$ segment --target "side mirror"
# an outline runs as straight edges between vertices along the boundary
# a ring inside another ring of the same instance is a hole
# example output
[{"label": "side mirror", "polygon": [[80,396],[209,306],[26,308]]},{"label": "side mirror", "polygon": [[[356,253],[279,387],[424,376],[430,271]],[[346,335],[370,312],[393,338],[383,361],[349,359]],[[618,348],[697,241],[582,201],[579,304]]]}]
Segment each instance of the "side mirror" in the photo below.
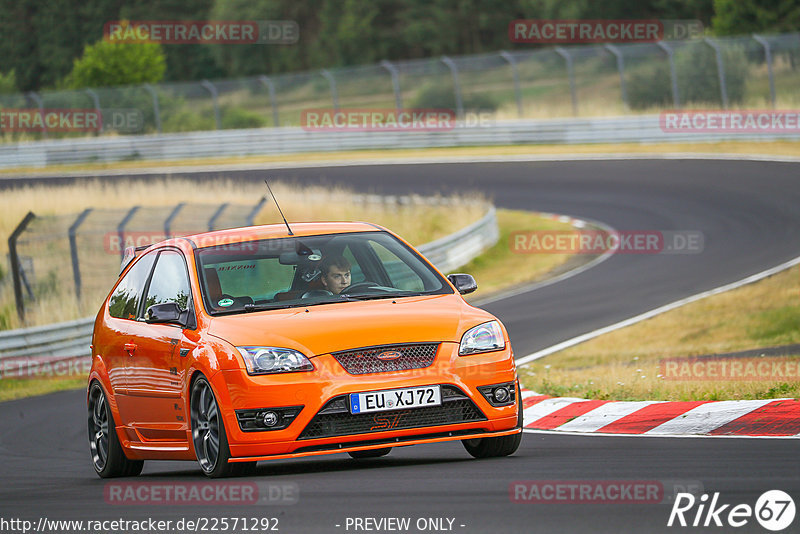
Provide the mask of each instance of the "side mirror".
[{"label": "side mirror", "polygon": [[462,295],[474,292],[477,288],[477,284],[473,276],[466,274],[451,274],[447,276],[448,279]]},{"label": "side mirror", "polygon": [[166,303],[156,304],[148,307],[145,313],[145,321],[150,324],[157,323],[167,323],[182,324],[181,318],[182,312],[177,303],[171,302]]}]

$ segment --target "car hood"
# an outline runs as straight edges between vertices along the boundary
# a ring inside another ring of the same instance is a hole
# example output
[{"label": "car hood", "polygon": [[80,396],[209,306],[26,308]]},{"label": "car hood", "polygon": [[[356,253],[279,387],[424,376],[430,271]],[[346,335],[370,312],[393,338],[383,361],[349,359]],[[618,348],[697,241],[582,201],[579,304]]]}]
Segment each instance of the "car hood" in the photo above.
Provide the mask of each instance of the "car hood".
[{"label": "car hood", "polygon": [[212,318],[208,330],[210,334],[225,340],[236,346],[274,346],[296,349],[309,356],[313,356],[360,347],[398,343],[436,341],[459,342],[464,332],[475,325],[494,319],[491,314],[468,305],[458,294],[400,298],[338,303],[240,314]]}]

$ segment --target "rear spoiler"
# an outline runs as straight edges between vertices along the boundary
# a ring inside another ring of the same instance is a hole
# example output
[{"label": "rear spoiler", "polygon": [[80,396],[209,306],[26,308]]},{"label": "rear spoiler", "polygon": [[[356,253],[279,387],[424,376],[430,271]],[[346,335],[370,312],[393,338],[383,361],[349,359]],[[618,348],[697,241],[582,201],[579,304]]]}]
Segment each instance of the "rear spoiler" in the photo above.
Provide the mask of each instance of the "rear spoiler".
[{"label": "rear spoiler", "polygon": [[152,245],[144,245],[136,247],[131,246],[124,249],[123,257],[121,263],[119,274],[121,275],[122,273],[129,264],[145,250]]}]

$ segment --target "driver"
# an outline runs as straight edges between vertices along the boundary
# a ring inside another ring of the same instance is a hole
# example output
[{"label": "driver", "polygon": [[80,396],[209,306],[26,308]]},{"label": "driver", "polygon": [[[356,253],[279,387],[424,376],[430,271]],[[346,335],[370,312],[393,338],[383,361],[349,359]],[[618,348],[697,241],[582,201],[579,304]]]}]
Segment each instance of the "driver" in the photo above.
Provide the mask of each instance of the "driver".
[{"label": "driver", "polygon": [[351,264],[347,259],[340,255],[327,256],[322,260],[320,267],[322,275],[321,279],[324,286],[327,290],[334,294],[340,294],[342,290],[348,287],[351,283]]}]

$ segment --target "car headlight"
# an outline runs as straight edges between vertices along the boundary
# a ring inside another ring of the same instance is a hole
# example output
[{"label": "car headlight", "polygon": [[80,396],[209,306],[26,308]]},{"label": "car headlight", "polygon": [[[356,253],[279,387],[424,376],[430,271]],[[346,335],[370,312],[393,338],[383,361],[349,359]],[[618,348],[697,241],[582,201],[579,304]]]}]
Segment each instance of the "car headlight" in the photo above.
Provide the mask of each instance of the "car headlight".
[{"label": "car headlight", "polygon": [[243,347],[236,347],[244,359],[247,369],[248,374],[253,375],[283,373],[305,371],[310,371],[314,369],[313,365],[305,355],[293,349],[274,347],[247,346]]},{"label": "car headlight", "polygon": [[484,352],[501,350],[505,348],[505,342],[501,327],[497,321],[492,321],[473,327],[464,334],[461,341],[459,351],[460,356]]}]

